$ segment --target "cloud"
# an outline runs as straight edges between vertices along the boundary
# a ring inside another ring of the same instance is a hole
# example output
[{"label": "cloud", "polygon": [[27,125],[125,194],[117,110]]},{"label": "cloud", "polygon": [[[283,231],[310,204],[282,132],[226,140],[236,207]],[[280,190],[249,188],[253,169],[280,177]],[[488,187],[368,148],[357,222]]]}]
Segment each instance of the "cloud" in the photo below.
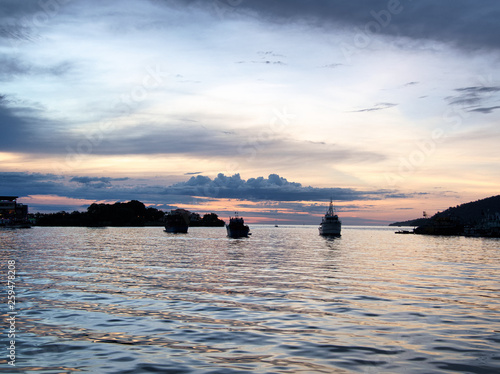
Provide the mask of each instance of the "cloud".
[{"label": "cloud", "polygon": [[18,47],[25,43],[33,43],[43,41],[41,30],[48,26],[54,16],[58,14],[66,1],[62,0],[46,1],[28,0],[21,2],[13,0],[4,0],[1,2],[0,25],[0,43],[4,42],[9,47]]},{"label": "cloud", "polygon": [[5,56],[0,56],[0,80],[9,80],[14,78],[14,77],[28,74],[31,69],[27,62],[22,61],[17,58],[9,57]]},{"label": "cloud", "polygon": [[[47,195],[75,199],[83,199],[95,201],[126,201],[134,199],[140,200],[144,202],[164,202],[165,198],[163,194],[165,187],[146,183],[142,180],[132,179],[126,177],[120,178],[77,176],[67,177],[50,174],[19,172],[0,172],[0,189],[3,194],[24,197],[36,195]],[[176,201],[177,197],[172,196],[172,201]]]},{"label": "cloud", "polygon": [[[153,124],[141,123],[128,126],[127,131],[110,130],[105,132],[96,131],[95,126],[73,131],[74,124],[70,121],[55,120],[48,117],[44,109],[35,103],[16,103],[4,96],[0,101],[0,130],[2,134],[0,146],[3,151],[31,154],[45,154],[65,157],[76,154],[84,157],[90,155],[180,155],[195,158],[215,158],[224,159],[228,157],[240,163],[249,163],[258,160],[264,164],[273,165],[277,163],[290,162],[300,164],[333,158],[338,164],[347,161],[367,161],[378,162],[385,159],[384,154],[325,143],[317,143],[289,138],[286,132],[264,127],[245,128],[228,131],[213,124],[186,124],[175,119]],[[379,109],[390,107],[390,103],[380,103]]]},{"label": "cloud", "polygon": [[111,182],[116,181],[125,181],[130,179],[128,178],[121,178],[99,177],[89,177],[83,176],[85,177],[74,177],[69,180],[71,182],[76,182],[85,185],[86,187],[99,188],[108,188],[112,186]]},{"label": "cloud", "polygon": [[42,153],[52,153],[61,147],[61,139],[64,128],[63,124],[59,121],[49,119],[45,117],[45,111],[36,103],[21,103],[16,105],[16,99],[12,100],[6,95],[1,95],[0,100],[0,132],[2,135],[0,138],[0,150],[11,152]]},{"label": "cloud", "polygon": [[47,66],[36,65],[30,62],[11,56],[0,56],[0,81],[8,81],[22,77],[38,75],[47,76],[64,76],[75,68],[71,62],[67,61]]},{"label": "cloud", "polygon": [[106,136],[106,147],[100,147],[94,151],[98,154],[173,154],[194,157],[228,159],[242,163],[259,162],[266,165],[281,164],[291,162],[304,163],[327,159],[334,160],[339,163],[347,161],[367,161],[378,162],[385,159],[384,154],[327,143],[319,143],[291,138],[285,131],[276,131],[263,127],[236,129],[229,131],[218,129],[216,125],[211,125],[210,128],[200,125],[187,126],[183,125],[165,123],[161,125],[147,126],[143,125],[130,127],[126,133],[116,132]]},{"label": "cloud", "polygon": [[20,18],[27,15],[30,15],[43,9],[39,3],[43,3],[41,1],[33,0],[26,0],[21,2],[14,0],[2,0],[2,13],[5,18],[12,18],[10,19]]},{"label": "cloud", "polygon": [[491,107],[484,107],[476,108],[469,111],[474,112],[478,112],[486,114],[490,114],[491,113],[495,110],[500,109],[500,106],[495,106]]},{"label": "cloud", "polygon": [[[500,49],[500,40],[497,36],[500,32],[500,25],[497,21],[500,17],[500,9],[496,0],[488,0],[482,1],[480,6],[475,2],[468,0],[445,0],[437,2],[432,0],[411,1],[407,0],[392,2],[385,0],[359,0],[354,2],[344,1],[317,0],[313,2],[306,0],[253,0],[241,2],[234,10],[239,14],[252,11],[261,18],[273,23],[288,23],[295,22],[308,23],[328,30],[336,26],[341,26],[349,30],[363,30],[370,25],[378,34],[422,40],[433,40],[453,44],[456,48],[472,49],[491,48]],[[378,23],[380,27],[375,28],[373,21]]]},{"label": "cloud", "polygon": [[500,92],[500,86],[470,86],[468,87],[458,88],[454,90],[459,95],[449,96],[445,98],[448,101],[449,105],[456,105],[460,106],[466,110],[472,112],[478,112],[488,114],[500,107],[496,106],[484,106],[485,102],[494,97],[494,95]]},{"label": "cloud", "polygon": [[345,64],[339,63],[329,63],[331,64],[327,64],[319,67],[322,68],[333,69],[339,67],[339,66],[343,66]]},{"label": "cloud", "polygon": [[61,177],[50,174],[15,172],[0,172],[0,188],[4,194],[20,196],[39,195],[53,195],[67,198],[111,201],[136,199],[150,203],[180,203],[188,201],[193,202],[195,198],[230,199],[236,199],[256,202],[263,201],[278,201],[282,202],[305,201],[327,201],[330,197],[337,201],[378,200],[390,197],[402,199],[410,196],[393,190],[358,190],[350,188],[317,188],[290,181],[276,174],[271,174],[267,177],[250,178],[244,181],[238,173],[228,177],[220,172],[214,179],[201,175],[193,176],[186,181],[164,186],[130,178],[91,177],[85,176]]},{"label": "cloud", "polygon": [[374,107],[361,109],[359,110],[351,111],[354,112],[369,112],[382,110],[391,108],[398,105],[399,104],[391,103],[376,103]]},{"label": "cloud", "polygon": [[463,92],[467,94],[484,94],[496,92],[500,91],[500,87],[496,86],[472,86],[470,87],[459,88],[455,90],[461,92]]},{"label": "cloud", "polygon": [[[63,121],[49,118],[44,108],[36,103],[28,103],[15,99],[11,99],[6,95],[1,95],[0,100],[0,146],[3,151],[28,153],[33,154],[67,155],[70,151],[74,153],[80,149],[86,154],[110,155],[123,154],[213,154],[226,155],[234,153],[239,144],[243,143],[243,138],[232,137],[214,129],[208,129],[203,126],[187,126],[175,123],[168,123],[149,125],[142,123],[130,127],[126,133],[119,131],[99,132],[93,126],[76,132],[71,129],[76,125],[70,121]],[[95,141],[96,136],[100,141]]]},{"label": "cloud", "polygon": [[361,191],[349,188],[317,188],[309,186],[302,186],[300,183],[290,182],[286,179],[276,174],[270,174],[267,178],[261,177],[244,180],[237,174],[230,176],[226,176],[222,173],[212,180],[208,177],[199,175],[195,177],[191,177],[188,181],[175,184],[165,189],[165,194],[172,194],[196,196],[204,196],[216,198],[223,198],[240,199],[254,201],[270,200],[273,201],[316,201],[327,200],[331,197],[337,201],[370,200],[377,200],[382,199],[389,195],[392,197],[405,198],[404,194],[395,196],[394,191],[384,190]]},{"label": "cloud", "polygon": [[205,211],[212,202],[219,207],[227,203],[227,208],[209,209],[221,217],[234,208],[247,217],[254,217],[271,222],[276,221],[300,224],[306,223],[317,224],[319,215],[324,214],[330,196],[336,201],[336,207],[343,215],[343,222],[347,224],[379,224],[388,222],[368,220],[349,216],[348,212],[365,212],[373,208],[371,201],[390,199],[404,200],[421,194],[404,194],[394,190],[358,190],[350,188],[316,188],[289,181],[277,174],[271,174],[267,177],[258,177],[245,180],[238,174],[230,176],[220,174],[213,178],[201,175],[194,176],[183,182],[160,186],[156,180],[149,181],[142,179],[78,176],[60,177],[49,174],[0,172],[0,190],[7,195],[20,196],[20,202],[28,204],[30,213],[45,212],[83,210],[93,202],[108,202],[138,200],[160,209],[169,210],[185,206],[194,211]]},{"label": "cloud", "polygon": [[66,196],[67,190],[65,186],[61,184],[58,176],[51,174],[16,172],[0,172],[0,189],[4,195],[25,196],[36,194],[39,192],[46,195],[51,195]]}]

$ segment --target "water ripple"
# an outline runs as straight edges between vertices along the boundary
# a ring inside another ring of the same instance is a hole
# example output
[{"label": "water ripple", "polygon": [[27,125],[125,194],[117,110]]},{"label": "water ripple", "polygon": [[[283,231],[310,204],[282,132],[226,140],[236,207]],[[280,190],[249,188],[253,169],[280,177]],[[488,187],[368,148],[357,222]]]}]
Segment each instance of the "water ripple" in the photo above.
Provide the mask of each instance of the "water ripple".
[{"label": "water ripple", "polygon": [[[330,240],[318,236],[316,226],[279,227],[256,226],[250,239],[232,240],[225,237],[222,229],[191,228],[189,234],[180,236],[165,233],[159,228],[37,228],[21,231],[0,231],[2,258],[16,259],[18,303],[16,351],[18,356],[17,372],[59,373],[63,372],[114,373],[363,373],[492,373],[500,370],[500,327],[499,241],[473,238],[448,238],[395,235],[392,229],[346,227],[341,238]],[[3,356],[0,360],[0,372],[14,372]],[[6,344],[6,335],[1,335],[1,342]],[[9,317],[2,309],[1,319]]]}]

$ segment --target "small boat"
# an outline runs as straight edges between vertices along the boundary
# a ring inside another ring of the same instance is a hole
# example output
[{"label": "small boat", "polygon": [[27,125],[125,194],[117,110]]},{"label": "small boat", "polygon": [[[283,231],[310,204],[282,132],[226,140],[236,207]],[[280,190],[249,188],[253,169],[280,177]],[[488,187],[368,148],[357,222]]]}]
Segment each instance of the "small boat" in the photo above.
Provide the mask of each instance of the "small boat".
[{"label": "small boat", "polygon": [[413,231],[403,230],[398,230],[400,231],[396,231],[395,234],[414,234],[414,232]]},{"label": "small boat", "polygon": [[235,217],[230,217],[229,222],[226,226],[227,233],[228,237],[235,238],[248,237],[249,233],[249,228],[248,226],[244,224],[244,220],[236,214],[235,213]]},{"label": "small boat", "polygon": [[323,218],[319,228],[319,234],[323,236],[341,236],[341,222],[338,217],[339,216],[335,213],[332,200],[330,200],[329,208]]},{"label": "small boat", "polygon": [[176,209],[178,210],[173,210],[165,216],[165,232],[172,233],[187,233],[189,225],[189,215],[187,211],[182,209]]}]

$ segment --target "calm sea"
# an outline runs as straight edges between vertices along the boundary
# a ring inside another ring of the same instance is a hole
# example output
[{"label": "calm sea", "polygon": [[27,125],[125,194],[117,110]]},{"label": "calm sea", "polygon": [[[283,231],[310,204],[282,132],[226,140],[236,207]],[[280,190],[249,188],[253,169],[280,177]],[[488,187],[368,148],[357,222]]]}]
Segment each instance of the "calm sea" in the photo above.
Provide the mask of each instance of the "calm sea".
[{"label": "calm sea", "polygon": [[[190,228],[188,234],[167,234],[160,228],[41,228],[0,231],[2,318],[0,372],[74,373],[464,373],[500,373],[500,239],[395,235],[395,229],[386,227],[343,227],[342,238],[328,239],[320,237],[316,226],[252,226],[250,239],[226,238],[224,228]],[[16,261],[15,367],[9,365],[7,283],[8,261]]]}]

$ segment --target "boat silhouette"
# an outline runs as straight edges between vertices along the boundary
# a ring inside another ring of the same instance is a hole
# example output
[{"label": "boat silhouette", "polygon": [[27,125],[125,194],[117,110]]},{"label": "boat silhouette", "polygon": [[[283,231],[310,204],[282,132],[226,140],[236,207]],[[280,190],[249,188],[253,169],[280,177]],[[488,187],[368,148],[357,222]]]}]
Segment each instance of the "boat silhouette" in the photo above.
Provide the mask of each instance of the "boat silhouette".
[{"label": "boat silhouette", "polygon": [[248,226],[244,224],[244,220],[241,216],[240,218],[237,213],[235,213],[235,217],[230,217],[229,222],[230,223],[226,225],[227,235],[228,237],[235,238],[248,237],[249,233],[249,226]]}]

